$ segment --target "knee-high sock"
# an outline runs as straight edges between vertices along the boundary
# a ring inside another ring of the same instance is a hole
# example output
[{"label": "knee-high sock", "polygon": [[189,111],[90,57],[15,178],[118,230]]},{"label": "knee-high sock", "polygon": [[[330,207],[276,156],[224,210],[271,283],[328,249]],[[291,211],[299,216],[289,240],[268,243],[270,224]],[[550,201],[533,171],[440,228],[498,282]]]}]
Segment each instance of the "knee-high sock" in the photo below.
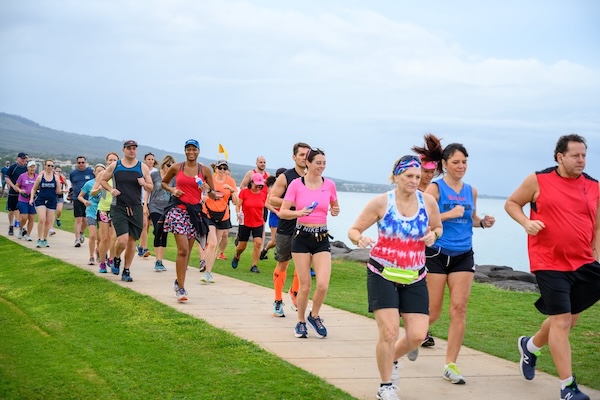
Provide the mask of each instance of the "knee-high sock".
[{"label": "knee-high sock", "polygon": [[281,301],[282,299],[282,294],[286,279],[287,273],[286,271],[278,271],[276,268],[273,273],[273,279],[275,294],[275,300],[277,301]]}]

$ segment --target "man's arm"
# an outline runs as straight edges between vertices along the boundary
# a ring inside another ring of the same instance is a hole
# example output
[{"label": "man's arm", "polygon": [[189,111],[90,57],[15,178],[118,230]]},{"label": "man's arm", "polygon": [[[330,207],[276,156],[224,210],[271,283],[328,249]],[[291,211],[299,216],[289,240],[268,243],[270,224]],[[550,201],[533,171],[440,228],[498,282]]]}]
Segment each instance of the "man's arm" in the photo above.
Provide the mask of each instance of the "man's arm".
[{"label": "man's arm", "polygon": [[283,201],[282,197],[286,190],[287,186],[287,180],[284,174],[281,174],[276,180],[273,186],[270,191],[270,195],[268,200],[272,206],[276,208],[280,208]]},{"label": "man's arm", "polygon": [[246,188],[250,180],[253,173],[254,173],[252,169],[245,174],[245,175],[240,184],[240,188]]},{"label": "man's arm", "polygon": [[543,222],[539,220],[531,220],[524,214],[523,207],[528,203],[535,202],[539,194],[539,185],[535,173],[528,175],[523,182],[507,200],[505,204],[505,211],[518,223],[522,226],[529,235],[535,235],[542,229],[546,227]]}]

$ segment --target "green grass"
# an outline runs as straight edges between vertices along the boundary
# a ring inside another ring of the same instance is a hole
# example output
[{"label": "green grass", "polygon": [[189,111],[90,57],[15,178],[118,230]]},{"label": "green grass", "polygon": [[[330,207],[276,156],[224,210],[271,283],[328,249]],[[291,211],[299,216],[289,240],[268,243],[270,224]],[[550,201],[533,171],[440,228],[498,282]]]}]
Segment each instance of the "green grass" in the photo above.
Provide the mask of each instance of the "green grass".
[{"label": "green grass", "polygon": [[[472,294],[470,298],[466,333],[464,345],[512,361],[519,361],[515,343],[520,335],[530,335],[536,332],[544,318],[532,305],[539,296],[534,293],[522,293],[505,291],[489,285],[475,283],[473,287]],[[597,304],[582,314],[578,324],[571,333],[571,343],[573,356],[573,369],[577,374],[579,383],[600,390],[600,304]],[[334,307],[367,316],[372,317],[367,311],[367,299],[364,267],[359,263],[334,260],[331,281],[326,303]],[[231,268],[230,261],[234,253],[233,240],[230,241],[225,253],[229,257],[228,261],[216,261],[214,272],[271,288],[272,286],[272,273],[275,265],[272,250],[269,255],[269,259],[259,263],[261,274],[249,273],[252,245],[250,244],[242,256],[239,268],[235,270]],[[435,337],[447,338],[448,323],[447,308],[448,301],[445,301],[445,308],[439,321],[431,327]],[[547,347],[538,361],[538,369],[556,375],[556,371]],[[61,219],[65,230],[72,231],[72,211],[66,210]],[[174,261],[176,253],[174,242],[170,236],[166,258]],[[190,264],[197,267],[199,261],[197,251],[193,251]],[[288,271],[288,286],[291,281],[293,270],[293,263]],[[4,208],[0,201],[0,209]]]}]

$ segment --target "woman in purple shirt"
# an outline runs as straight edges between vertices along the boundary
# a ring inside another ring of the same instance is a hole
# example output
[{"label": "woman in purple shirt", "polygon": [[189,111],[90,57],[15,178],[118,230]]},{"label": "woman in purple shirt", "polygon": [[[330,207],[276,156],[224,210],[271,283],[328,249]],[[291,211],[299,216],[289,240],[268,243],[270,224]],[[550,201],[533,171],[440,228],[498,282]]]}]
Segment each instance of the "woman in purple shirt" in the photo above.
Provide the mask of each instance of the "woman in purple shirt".
[{"label": "woman in purple shirt", "polygon": [[37,178],[36,167],[35,161],[29,161],[27,164],[27,171],[18,177],[15,186],[17,186],[19,190],[18,201],[18,207],[20,214],[20,230],[17,238],[20,239],[24,236],[27,241],[32,241],[30,235],[34,222],[34,217],[36,213],[35,207],[29,203],[31,190]]}]

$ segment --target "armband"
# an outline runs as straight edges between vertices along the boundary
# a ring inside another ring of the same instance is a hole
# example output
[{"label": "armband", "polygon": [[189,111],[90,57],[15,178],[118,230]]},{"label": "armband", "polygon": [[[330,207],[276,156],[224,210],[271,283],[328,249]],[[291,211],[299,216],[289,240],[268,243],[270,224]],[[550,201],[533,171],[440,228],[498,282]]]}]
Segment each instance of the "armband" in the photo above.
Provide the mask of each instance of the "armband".
[{"label": "armband", "polygon": [[480,220],[480,225],[482,229],[485,229],[485,227],[483,223],[483,220],[484,219]]}]

